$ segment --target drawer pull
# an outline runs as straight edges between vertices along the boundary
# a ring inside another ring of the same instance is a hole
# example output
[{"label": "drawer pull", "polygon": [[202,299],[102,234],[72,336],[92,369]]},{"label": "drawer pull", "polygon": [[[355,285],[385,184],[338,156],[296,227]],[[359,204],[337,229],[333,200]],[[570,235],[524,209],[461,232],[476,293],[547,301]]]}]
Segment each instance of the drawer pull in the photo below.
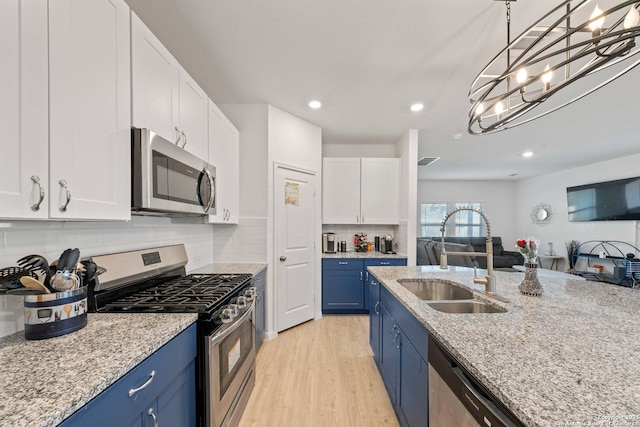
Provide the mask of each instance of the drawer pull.
[{"label": "drawer pull", "polygon": [[339,261],[338,264],[341,265],[348,265],[348,262],[344,261]]},{"label": "drawer pull", "polygon": [[148,380],[143,384],[139,387],[134,389],[130,389],[127,396],[131,397],[138,392],[150,385],[153,380],[155,376],[156,372],[154,369],[150,374],[150,376]]},{"label": "drawer pull", "polygon": [[380,265],[390,265],[390,262],[380,262]]}]

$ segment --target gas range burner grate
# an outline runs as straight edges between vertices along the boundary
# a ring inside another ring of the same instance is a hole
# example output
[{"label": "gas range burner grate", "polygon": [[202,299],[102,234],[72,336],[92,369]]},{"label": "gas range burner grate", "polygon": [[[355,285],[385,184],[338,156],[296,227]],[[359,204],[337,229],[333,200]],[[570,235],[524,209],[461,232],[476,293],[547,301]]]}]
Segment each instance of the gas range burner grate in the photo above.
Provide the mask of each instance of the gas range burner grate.
[{"label": "gas range burner grate", "polygon": [[252,278],[250,274],[217,275],[202,274],[204,275],[191,275],[173,278],[160,284],[156,282],[149,287],[106,303],[100,311],[107,312],[193,312],[201,313],[213,311],[240,287]]}]

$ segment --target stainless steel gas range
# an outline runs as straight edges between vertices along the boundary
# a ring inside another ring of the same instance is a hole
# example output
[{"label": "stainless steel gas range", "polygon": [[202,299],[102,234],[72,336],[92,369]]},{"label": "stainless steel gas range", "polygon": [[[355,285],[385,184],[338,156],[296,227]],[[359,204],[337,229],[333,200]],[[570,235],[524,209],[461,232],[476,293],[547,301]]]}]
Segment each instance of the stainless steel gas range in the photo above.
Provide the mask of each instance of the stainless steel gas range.
[{"label": "stainless steel gas range", "polygon": [[204,427],[233,426],[237,425],[255,383],[255,329],[253,319],[256,292],[250,274],[186,274],[187,255],[183,244],[96,256],[90,259],[107,270],[89,285],[88,302],[90,311],[105,313],[197,313],[198,344],[196,372],[198,425]]}]

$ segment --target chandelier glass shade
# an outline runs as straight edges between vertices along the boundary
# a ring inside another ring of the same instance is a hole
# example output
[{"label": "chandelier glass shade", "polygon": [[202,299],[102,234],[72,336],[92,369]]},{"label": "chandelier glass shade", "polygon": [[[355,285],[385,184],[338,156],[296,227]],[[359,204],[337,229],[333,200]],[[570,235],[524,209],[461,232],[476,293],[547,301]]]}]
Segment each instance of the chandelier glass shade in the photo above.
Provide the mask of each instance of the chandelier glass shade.
[{"label": "chandelier glass shade", "polygon": [[640,34],[640,1],[614,1],[600,0],[598,6],[589,0],[565,0],[537,21],[511,42],[510,37],[510,2],[507,0],[507,46],[474,78],[469,91],[470,108],[468,130],[470,134],[488,134],[520,125],[546,115],[574,102],[604,86],[630,70],[640,63],[639,49],[634,38]]}]

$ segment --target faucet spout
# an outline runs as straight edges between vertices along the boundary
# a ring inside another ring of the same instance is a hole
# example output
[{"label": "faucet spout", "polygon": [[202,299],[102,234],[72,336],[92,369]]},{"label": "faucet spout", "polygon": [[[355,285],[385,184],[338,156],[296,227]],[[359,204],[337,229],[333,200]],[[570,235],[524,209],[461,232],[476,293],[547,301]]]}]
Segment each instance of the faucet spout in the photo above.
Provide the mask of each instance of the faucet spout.
[{"label": "faucet spout", "polygon": [[[474,266],[474,283],[484,285],[486,294],[487,293],[497,297],[495,279],[493,272],[493,246],[489,221],[483,212],[477,209],[469,207],[461,207],[449,212],[445,217],[441,224],[441,242],[440,269],[447,269],[447,254],[485,256],[487,260],[487,274],[483,277],[478,277],[476,268]],[[446,223],[452,216],[461,211],[471,211],[477,213],[484,221],[486,225],[486,252],[446,252],[444,239],[445,235]]]}]

